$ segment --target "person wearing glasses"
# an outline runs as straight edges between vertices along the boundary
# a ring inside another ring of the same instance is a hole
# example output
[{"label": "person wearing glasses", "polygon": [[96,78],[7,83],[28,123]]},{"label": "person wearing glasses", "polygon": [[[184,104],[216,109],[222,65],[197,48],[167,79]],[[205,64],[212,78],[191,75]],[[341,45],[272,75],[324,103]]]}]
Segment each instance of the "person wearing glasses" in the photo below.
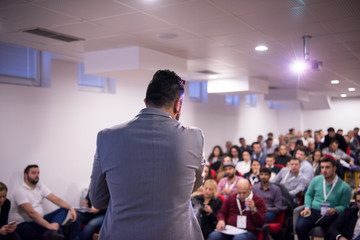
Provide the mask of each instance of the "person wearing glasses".
[{"label": "person wearing glasses", "polygon": [[179,121],[183,106],[185,81],[180,78],[175,72],[168,70],[159,70],[154,75],[147,88],[145,100],[146,107],[131,121],[100,131],[97,137],[97,145],[91,178],[90,193],[90,199],[94,207],[98,209],[108,209],[100,232],[99,239],[163,239],[194,240],[203,239],[201,228],[194,214],[190,200],[191,193],[199,187],[203,181],[202,174],[205,162],[203,147],[204,147],[204,139],[201,129],[183,126]]}]

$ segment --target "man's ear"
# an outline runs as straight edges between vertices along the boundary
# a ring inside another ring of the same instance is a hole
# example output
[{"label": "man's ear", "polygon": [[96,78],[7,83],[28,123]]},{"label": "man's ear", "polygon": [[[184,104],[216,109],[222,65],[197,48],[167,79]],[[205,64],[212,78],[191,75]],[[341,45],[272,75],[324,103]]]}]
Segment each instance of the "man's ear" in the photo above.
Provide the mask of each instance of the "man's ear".
[{"label": "man's ear", "polygon": [[180,97],[179,99],[174,102],[174,113],[179,113],[181,109],[182,102],[182,98]]}]

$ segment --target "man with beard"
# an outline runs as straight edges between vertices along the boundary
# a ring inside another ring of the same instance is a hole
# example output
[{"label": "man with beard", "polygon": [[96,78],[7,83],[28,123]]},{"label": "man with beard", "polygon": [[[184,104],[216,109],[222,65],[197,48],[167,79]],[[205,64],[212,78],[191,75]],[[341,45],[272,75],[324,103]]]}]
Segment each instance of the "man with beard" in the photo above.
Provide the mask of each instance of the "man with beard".
[{"label": "man with beard", "polygon": [[335,221],[337,217],[349,204],[351,196],[351,190],[350,186],[339,178],[336,174],[336,164],[334,159],[329,158],[325,158],[320,161],[321,171],[321,175],[315,177],[311,182],[305,196],[305,209],[300,213],[300,217],[296,224],[296,230],[299,240],[309,240],[309,231],[316,226],[320,226],[324,231],[324,239],[326,240],[330,239],[328,229],[331,223]]},{"label": "man with beard", "polygon": [[[39,169],[38,165],[28,165],[24,171],[24,184],[16,190],[13,196],[13,200],[15,204],[13,219],[10,219],[17,222],[18,226],[16,230],[22,240],[39,239],[63,239],[61,227],[62,222],[64,221],[69,211],[72,222],[76,220],[76,211],[66,202],[52,193],[46,186],[39,182]],[[44,197],[61,208],[45,215],[44,214],[42,204]]]},{"label": "man with beard", "polygon": [[236,171],[234,163],[230,162],[225,164],[224,165],[224,169],[226,177],[222,178],[219,182],[218,187],[218,194],[220,194],[224,196],[225,197],[229,196],[228,195],[237,193],[236,185],[239,179],[240,181],[241,177],[237,176],[236,175]]}]

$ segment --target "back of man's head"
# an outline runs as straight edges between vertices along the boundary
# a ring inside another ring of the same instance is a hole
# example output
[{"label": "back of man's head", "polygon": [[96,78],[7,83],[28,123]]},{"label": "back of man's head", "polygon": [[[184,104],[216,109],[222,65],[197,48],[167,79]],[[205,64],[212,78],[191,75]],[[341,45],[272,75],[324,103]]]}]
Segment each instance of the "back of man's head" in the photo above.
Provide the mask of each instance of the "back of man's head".
[{"label": "back of man's head", "polygon": [[184,89],[185,81],[180,78],[175,72],[168,70],[158,70],[154,75],[148,86],[146,94],[145,101],[147,107],[164,107],[168,108],[184,93]]},{"label": "back of man's head", "polygon": [[4,183],[0,182],[0,192],[4,191],[8,192],[6,191],[8,190],[6,185]]},{"label": "back of man's head", "polygon": [[31,168],[39,168],[38,165],[34,164],[30,165],[29,165],[24,169],[24,173],[27,174]]}]

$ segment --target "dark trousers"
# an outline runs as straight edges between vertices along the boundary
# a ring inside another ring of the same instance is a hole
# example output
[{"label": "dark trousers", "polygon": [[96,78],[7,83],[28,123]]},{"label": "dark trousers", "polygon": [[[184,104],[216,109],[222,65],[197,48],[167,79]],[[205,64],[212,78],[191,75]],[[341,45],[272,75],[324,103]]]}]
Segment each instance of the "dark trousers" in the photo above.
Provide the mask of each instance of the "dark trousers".
[{"label": "dark trousers", "polygon": [[324,216],[320,221],[321,214],[320,210],[311,209],[311,214],[310,216],[305,218],[305,217],[300,216],[299,219],[296,224],[296,232],[298,236],[299,240],[309,240],[309,232],[312,228],[316,226],[320,226],[323,229],[325,237],[324,239],[326,240],[330,239],[327,232],[327,228],[331,225],[331,223],[335,221],[337,217],[337,215],[328,216]]},{"label": "dark trousers", "polygon": [[[43,233],[48,230],[48,229],[35,222],[24,222],[20,224],[19,224],[16,230],[16,231],[22,240],[25,240],[40,239]],[[67,215],[68,211],[69,210],[62,208],[60,208],[44,216],[44,219],[50,223],[58,223],[60,227],[59,228],[58,233],[62,235],[62,230],[61,226]]]}]

